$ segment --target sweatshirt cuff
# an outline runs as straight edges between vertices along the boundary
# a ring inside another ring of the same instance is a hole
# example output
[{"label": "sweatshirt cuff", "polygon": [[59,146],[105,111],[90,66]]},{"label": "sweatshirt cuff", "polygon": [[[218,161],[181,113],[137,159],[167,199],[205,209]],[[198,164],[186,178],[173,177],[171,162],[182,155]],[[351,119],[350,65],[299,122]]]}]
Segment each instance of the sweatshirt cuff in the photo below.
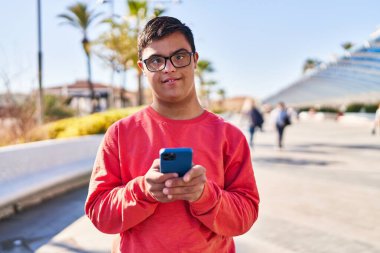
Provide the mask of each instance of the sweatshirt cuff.
[{"label": "sweatshirt cuff", "polygon": [[203,192],[200,198],[194,202],[190,202],[190,207],[192,211],[195,215],[201,215],[208,212],[210,210],[217,204],[218,199],[218,195],[212,182],[208,181],[207,181],[204,188]]},{"label": "sweatshirt cuff", "polygon": [[138,176],[140,177],[135,178],[135,188],[134,186],[135,193],[138,199],[153,203],[158,203],[158,201],[154,198],[153,197],[145,187],[144,178],[143,176]]}]

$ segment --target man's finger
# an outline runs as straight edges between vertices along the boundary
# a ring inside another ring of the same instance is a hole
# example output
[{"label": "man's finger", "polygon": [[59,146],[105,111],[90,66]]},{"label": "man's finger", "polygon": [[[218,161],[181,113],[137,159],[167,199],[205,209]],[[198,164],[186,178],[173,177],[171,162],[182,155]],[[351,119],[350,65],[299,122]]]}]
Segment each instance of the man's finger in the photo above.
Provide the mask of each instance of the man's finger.
[{"label": "man's finger", "polygon": [[152,184],[162,184],[167,180],[171,178],[177,178],[178,176],[178,174],[176,173],[169,173],[165,174],[158,172],[153,172],[152,175],[148,176],[150,177],[146,179],[147,181],[148,182]]},{"label": "man's finger", "polygon": [[190,181],[185,183],[184,178],[172,178],[165,181],[165,186],[168,187],[183,187],[194,186],[201,183],[205,182],[206,179],[204,174],[202,174],[195,177],[192,177]]},{"label": "man's finger", "polygon": [[160,159],[155,159],[152,164],[152,170],[159,172],[159,169]]},{"label": "man's finger", "polygon": [[151,184],[151,186],[149,190],[152,192],[160,192],[164,189],[165,185],[163,184],[153,184],[155,183]]},{"label": "man's finger", "polygon": [[184,182],[189,182],[194,178],[203,174],[205,174],[205,168],[199,165],[195,165],[194,167],[185,174],[183,178]]},{"label": "man's finger", "polygon": [[198,184],[193,186],[179,187],[168,188],[168,187],[163,188],[162,192],[167,195],[178,195],[195,193],[204,189],[204,184]]},{"label": "man's finger", "polygon": [[161,174],[159,180],[162,184],[163,183],[169,179],[172,178],[178,178],[178,174],[176,173],[163,173],[165,174]]}]

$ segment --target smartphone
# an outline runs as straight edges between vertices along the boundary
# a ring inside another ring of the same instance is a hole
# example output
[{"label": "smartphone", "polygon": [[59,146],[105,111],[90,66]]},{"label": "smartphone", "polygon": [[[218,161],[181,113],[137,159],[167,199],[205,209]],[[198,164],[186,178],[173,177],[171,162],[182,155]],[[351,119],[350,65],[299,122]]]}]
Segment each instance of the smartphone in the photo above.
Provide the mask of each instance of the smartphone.
[{"label": "smartphone", "polygon": [[192,166],[192,159],[193,153],[191,148],[187,148],[183,147],[181,148],[162,148],[159,153],[160,157],[160,171],[163,173],[178,173],[179,176],[182,177],[186,174],[186,172],[190,170]]}]

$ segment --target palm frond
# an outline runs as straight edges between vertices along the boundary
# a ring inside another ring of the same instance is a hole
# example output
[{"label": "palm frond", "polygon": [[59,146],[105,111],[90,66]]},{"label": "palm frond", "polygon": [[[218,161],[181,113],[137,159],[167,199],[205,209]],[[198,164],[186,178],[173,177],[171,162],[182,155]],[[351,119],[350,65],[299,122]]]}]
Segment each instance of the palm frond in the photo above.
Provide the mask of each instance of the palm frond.
[{"label": "palm frond", "polygon": [[212,66],[210,61],[206,60],[199,60],[197,66],[198,71],[202,73],[205,72],[210,72],[208,73],[214,72],[214,68]]},{"label": "palm frond", "polygon": [[79,28],[79,26],[76,21],[76,19],[72,16],[71,16],[68,14],[61,14],[56,17],[63,19],[63,21],[59,23],[59,25],[68,24],[77,28]]},{"label": "palm frond", "polygon": [[144,18],[147,16],[148,6],[147,1],[145,0],[127,0],[129,11],[129,13],[131,16]]}]

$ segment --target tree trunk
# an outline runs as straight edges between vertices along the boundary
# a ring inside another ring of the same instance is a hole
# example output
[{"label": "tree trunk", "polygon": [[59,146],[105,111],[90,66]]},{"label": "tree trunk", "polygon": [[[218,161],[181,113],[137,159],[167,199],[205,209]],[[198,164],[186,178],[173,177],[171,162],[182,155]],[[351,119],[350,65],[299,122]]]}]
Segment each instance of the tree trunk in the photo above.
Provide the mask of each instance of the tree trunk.
[{"label": "tree trunk", "polygon": [[127,91],[126,86],[127,70],[125,68],[122,73],[122,83],[120,92],[120,96],[122,103],[122,107],[126,107],[127,103],[127,102],[124,95],[124,88],[126,92],[126,89]]},{"label": "tree trunk", "polygon": [[95,93],[92,81],[91,61],[91,59],[90,54],[88,54],[86,53],[87,59],[87,63],[88,79],[87,81],[89,86],[91,102],[92,110],[91,108],[91,113],[94,113],[96,110],[96,105],[98,101],[95,100]]},{"label": "tree trunk", "polygon": [[89,86],[91,105],[91,113],[93,113],[96,111],[97,103],[99,101],[95,101],[95,93],[92,81],[92,75],[91,62],[90,47],[90,43],[87,38],[86,34],[84,34],[84,37],[82,41],[83,50],[84,50],[86,56],[87,62],[88,79],[87,81]]},{"label": "tree trunk", "polygon": [[137,104],[139,105],[143,105],[144,103],[144,92],[142,82],[142,72],[139,68],[138,73],[138,93]]}]

